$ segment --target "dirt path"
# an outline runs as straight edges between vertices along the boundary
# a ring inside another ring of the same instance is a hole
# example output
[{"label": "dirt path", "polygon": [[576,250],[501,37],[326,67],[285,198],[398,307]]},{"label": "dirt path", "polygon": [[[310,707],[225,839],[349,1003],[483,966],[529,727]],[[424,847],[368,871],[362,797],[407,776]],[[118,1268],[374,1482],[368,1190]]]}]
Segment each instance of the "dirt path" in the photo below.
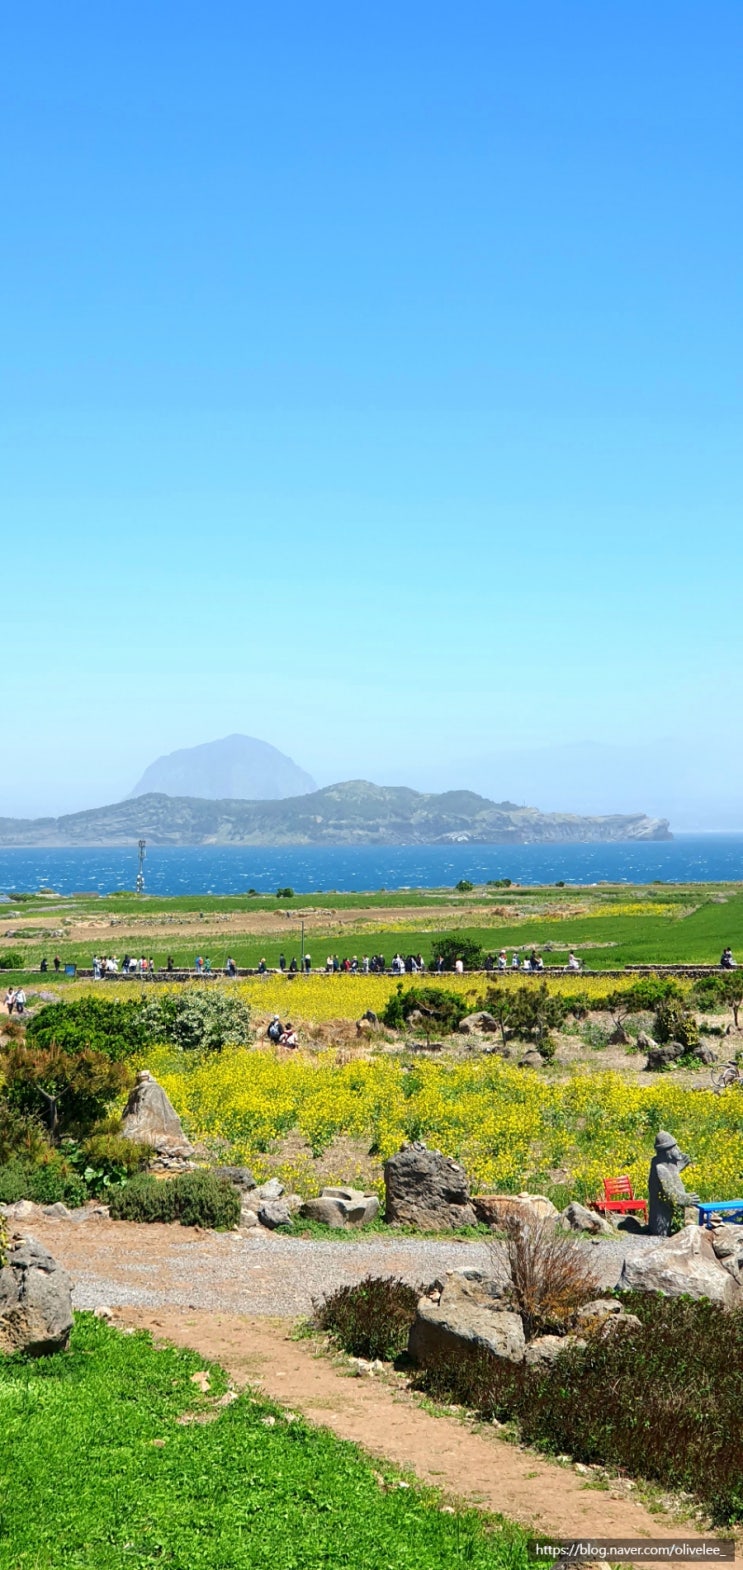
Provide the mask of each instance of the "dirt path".
[{"label": "dirt path", "polygon": [[634,1537],[675,1535],[667,1518],[652,1516],[644,1506],[614,1490],[601,1491],[569,1467],[538,1458],[489,1432],[473,1432],[456,1417],[433,1415],[419,1406],[401,1382],[397,1389],[386,1378],[351,1378],[305,1342],[291,1340],[291,1322],[243,1317],[231,1314],[128,1308],[116,1311],[116,1322],[149,1329],[155,1337],[191,1347],[226,1368],[237,1385],[256,1384],[271,1398],[374,1454],[416,1474],[421,1480],[449,1494],[548,1534],[576,1537],[588,1535]]}]

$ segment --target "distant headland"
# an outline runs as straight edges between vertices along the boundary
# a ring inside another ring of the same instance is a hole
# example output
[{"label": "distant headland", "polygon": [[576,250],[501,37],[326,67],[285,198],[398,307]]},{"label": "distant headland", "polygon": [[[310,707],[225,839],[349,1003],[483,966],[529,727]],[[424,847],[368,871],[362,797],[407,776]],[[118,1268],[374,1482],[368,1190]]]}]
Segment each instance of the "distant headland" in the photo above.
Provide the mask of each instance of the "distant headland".
[{"label": "distant headland", "polygon": [[217,799],[150,791],[117,803],[59,817],[30,819],[0,818],[0,846],[96,847],[134,844],[141,837],[153,845],[353,846],[388,845],[579,843],[671,841],[668,821],[639,813],[592,816],[544,812],[507,801],[497,803],[468,790],[456,790],[434,795],[402,787],[382,787],[364,780],[344,782],[282,799]]}]

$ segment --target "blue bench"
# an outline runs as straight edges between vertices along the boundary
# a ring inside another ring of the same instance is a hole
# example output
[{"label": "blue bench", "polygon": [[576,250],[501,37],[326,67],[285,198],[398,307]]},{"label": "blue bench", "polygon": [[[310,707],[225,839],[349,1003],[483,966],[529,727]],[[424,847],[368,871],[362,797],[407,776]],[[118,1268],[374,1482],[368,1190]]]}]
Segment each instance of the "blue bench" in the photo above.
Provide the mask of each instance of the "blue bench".
[{"label": "blue bench", "polygon": [[726,1219],[731,1220],[735,1218],[743,1222],[743,1200],[730,1200],[732,1201],[708,1202],[700,1203],[698,1207],[698,1220],[700,1226],[710,1224],[710,1218],[713,1213],[726,1214]]}]

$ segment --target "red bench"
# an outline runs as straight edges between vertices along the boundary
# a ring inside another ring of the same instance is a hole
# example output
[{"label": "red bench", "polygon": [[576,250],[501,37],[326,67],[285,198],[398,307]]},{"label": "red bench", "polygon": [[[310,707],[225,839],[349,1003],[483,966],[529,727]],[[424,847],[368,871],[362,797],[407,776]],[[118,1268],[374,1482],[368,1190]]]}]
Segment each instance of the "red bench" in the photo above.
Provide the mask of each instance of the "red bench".
[{"label": "red bench", "polygon": [[632,1184],[628,1176],[622,1176],[614,1179],[603,1179],[604,1197],[591,1202],[590,1207],[600,1213],[605,1214],[609,1212],[628,1214],[639,1212],[647,1219],[647,1202],[634,1196]]}]

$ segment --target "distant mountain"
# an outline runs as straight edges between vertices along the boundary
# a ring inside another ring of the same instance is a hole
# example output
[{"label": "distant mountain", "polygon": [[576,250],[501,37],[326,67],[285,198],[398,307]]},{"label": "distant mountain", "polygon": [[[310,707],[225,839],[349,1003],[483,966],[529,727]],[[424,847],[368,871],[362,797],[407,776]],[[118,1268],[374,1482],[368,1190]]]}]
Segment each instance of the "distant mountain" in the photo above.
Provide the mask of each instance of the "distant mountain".
[{"label": "distant mountain", "polygon": [[193,797],[211,800],[269,801],[298,796],[316,789],[316,782],[287,756],[263,741],[235,733],[220,740],[177,751],[159,758],[147,768],[130,796],[139,797],[153,793],[162,793],[174,797]]},{"label": "distant mountain", "polygon": [[154,845],[240,844],[265,846],[292,845],[408,845],[464,842],[479,843],[585,842],[671,839],[667,819],[651,819],[643,815],[578,816],[564,813],[545,814],[507,802],[495,803],[470,791],[451,791],[438,795],[420,793],[404,787],[380,787],[365,781],[350,781],[281,801],[210,800],[151,793],[110,806],[53,819],[22,820],[0,819],[0,845],[84,846],[130,844],[142,836]]}]

